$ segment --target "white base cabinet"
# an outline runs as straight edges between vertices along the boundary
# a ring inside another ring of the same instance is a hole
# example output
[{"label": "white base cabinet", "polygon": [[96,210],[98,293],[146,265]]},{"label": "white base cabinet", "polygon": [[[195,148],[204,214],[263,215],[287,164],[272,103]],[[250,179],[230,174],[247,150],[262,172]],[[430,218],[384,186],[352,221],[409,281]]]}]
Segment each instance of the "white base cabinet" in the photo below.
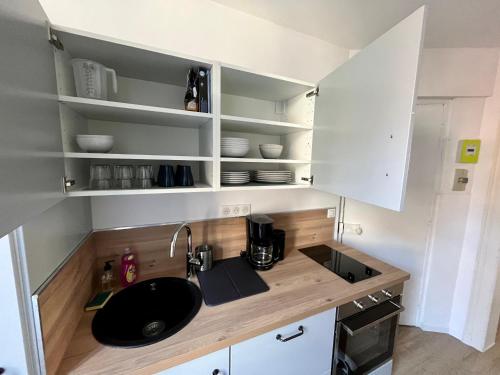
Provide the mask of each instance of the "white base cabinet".
[{"label": "white base cabinet", "polygon": [[336,308],[324,312],[269,332],[216,352],[156,374],[157,375],[277,375],[325,375],[331,373],[335,325],[335,316]]},{"label": "white base cabinet", "polygon": [[188,362],[170,369],[168,369],[156,374],[157,375],[230,375],[229,364],[230,355],[229,354],[229,347],[218,351],[199,358],[195,360]]},{"label": "white base cabinet", "polygon": [[267,333],[235,345],[231,347],[231,375],[305,375],[322,375],[331,372],[335,324],[335,308],[314,316]]}]

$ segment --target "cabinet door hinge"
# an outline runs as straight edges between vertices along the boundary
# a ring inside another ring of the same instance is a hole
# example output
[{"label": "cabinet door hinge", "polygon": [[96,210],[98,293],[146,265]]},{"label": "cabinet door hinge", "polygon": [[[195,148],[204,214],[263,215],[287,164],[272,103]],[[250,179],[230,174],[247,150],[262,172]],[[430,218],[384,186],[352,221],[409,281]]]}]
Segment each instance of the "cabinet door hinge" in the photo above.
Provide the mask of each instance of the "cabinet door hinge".
[{"label": "cabinet door hinge", "polygon": [[319,87],[317,87],[312,91],[308,92],[306,95],[307,98],[314,96],[319,96]]},{"label": "cabinet door hinge", "polygon": [[64,176],[62,179],[63,191],[63,193],[67,193],[68,192],[68,188],[75,185],[76,184],[76,180],[68,178],[69,177]]},{"label": "cabinet door hinge", "polygon": [[302,177],[301,180],[303,181],[307,181],[311,183],[309,184],[313,185],[314,180],[314,177],[313,175],[309,177]]},{"label": "cabinet door hinge", "polygon": [[48,27],[48,35],[49,43],[53,45],[56,48],[60,50],[64,50],[64,47],[62,43],[58,37],[50,27]]}]

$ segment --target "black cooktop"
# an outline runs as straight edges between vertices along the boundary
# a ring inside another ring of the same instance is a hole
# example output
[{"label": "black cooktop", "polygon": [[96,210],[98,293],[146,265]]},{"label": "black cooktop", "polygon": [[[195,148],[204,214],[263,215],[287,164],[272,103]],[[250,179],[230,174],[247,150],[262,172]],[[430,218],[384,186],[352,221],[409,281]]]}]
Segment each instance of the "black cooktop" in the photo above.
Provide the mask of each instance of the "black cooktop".
[{"label": "black cooktop", "polygon": [[316,246],[300,249],[298,250],[301,252],[323,266],[341,277],[351,283],[355,283],[381,274],[379,271],[369,267],[358,261],[340,252],[325,245]]}]

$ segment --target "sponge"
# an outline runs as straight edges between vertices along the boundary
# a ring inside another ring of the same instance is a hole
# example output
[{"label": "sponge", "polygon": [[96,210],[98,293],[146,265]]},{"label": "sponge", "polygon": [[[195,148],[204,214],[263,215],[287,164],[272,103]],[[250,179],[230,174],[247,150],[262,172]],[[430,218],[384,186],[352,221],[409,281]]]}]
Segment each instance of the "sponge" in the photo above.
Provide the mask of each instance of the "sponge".
[{"label": "sponge", "polygon": [[85,311],[91,311],[100,309],[104,307],[113,294],[113,292],[114,291],[111,290],[107,291],[101,292],[94,296],[85,306]]}]

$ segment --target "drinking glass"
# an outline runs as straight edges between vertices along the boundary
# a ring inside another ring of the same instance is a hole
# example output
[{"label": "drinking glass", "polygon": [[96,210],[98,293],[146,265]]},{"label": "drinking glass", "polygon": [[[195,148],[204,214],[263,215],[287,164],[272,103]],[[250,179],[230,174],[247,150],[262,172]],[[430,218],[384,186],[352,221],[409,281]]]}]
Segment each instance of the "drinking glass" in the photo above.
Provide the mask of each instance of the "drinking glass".
[{"label": "drinking glass", "polygon": [[135,171],[135,177],[138,179],[152,179],[153,177],[153,166],[151,165],[137,165]]},{"label": "drinking glass", "polygon": [[133,166],[131,165],[115,165],[114,168],[114,179],[116,180],[120,180],[124,179],[124,180],[128,179],[132,179],[134,177],[133,170]]},{"label": "drinking glass", "polygon": [[111,179],[111,169],[109,165],[92,165],[90,171],[90,179],[93,180],[107,180]]}]

